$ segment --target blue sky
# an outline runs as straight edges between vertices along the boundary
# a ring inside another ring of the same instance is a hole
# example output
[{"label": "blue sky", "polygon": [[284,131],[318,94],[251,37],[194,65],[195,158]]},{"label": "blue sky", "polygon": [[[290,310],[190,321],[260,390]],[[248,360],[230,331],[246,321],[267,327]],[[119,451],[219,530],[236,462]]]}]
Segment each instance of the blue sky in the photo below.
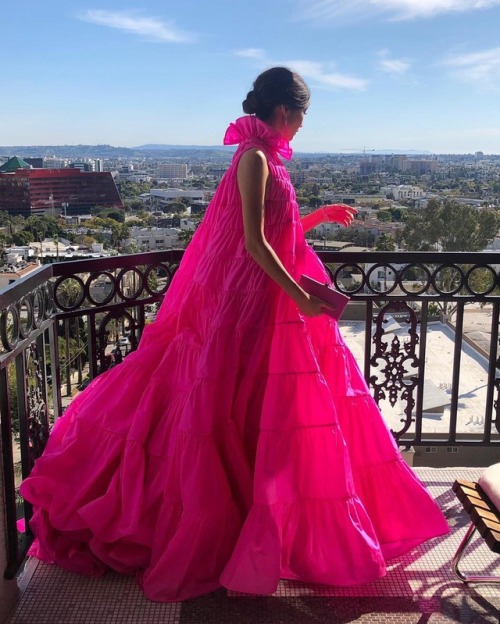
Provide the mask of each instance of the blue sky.
[{"label": "blue sky", "polygon": [[298,151],[336,152],[345,149],[420,149],[440,153],[476,152],[500,153],[500,0],[254,0],[248,3],[235,0],[120,1],[26,0],[22,2],[4,2],[0,12],[0,40],[3,54],[0,75],[0,145],[79,144],[108,144],[127,147],[150,143],[218,145],[229,122],[241,115],[241,103],[259,71],[276,64],[287,65],[303,74],[312,91],[311,108],[293,146]]}]

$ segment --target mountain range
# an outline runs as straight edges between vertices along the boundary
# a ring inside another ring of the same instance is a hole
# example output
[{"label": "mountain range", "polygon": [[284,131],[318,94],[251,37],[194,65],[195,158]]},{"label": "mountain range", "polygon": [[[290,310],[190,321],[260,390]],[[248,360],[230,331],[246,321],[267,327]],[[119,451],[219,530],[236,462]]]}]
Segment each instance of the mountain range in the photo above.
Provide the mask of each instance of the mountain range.
[{"label": "mountain range", "polygon": [[[127,158],[181,158],[199,161],[206,160],[227,160],[236,148],[232,146],[214,145],[215,146],[188,145],[149,144],[133,147],[117,147],[109,145],[81,145],[6,146],[0,146],[0,157],[8,157],[17,156],[26,158],[35,157],[52,157],[73,159],[86,158],[120,159]],[[401,155],[405,154],[410,156],[421,155],[428,155],[432,153],[424,150],[388,150],[381,150],[373,151],[366,155],[389,155],[394,154]],[[336,155],[340,152],[295,152],[302,157],[312,157]],[[363,154],[362,149],[358,152],[352,151],[339,153],[345,156]]]}]

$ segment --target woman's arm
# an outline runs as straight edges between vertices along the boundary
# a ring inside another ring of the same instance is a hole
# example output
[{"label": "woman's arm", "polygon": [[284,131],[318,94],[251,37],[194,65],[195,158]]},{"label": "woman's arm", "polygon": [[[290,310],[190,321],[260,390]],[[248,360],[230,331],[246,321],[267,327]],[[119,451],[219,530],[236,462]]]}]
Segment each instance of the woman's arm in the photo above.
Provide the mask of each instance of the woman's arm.
[{"label": "woman's arm", "polygon": [[257,263],[297,304],[300,310],[308,316],[316,316],[320,314],[324,303],[304,291],[289,274],[265,237],[264,230],[264,208],[267,182],[269,177],[269,173],[266,159],[262,151],[255,149],[250,149],[241,156],[237,172],[237,182],[242,201],[242,207],[245,244],[247,250]]},{"label": "woman's arm", "polygon": [[307,232],[324,222],[334,222],[339,223],[345,226],[349,226],[357,212],[357,210],[351,206],[343,204],[335,204],[333,205],[326,205],[321,207],[315,211],[301,218],[301,221],[304,232]]}]

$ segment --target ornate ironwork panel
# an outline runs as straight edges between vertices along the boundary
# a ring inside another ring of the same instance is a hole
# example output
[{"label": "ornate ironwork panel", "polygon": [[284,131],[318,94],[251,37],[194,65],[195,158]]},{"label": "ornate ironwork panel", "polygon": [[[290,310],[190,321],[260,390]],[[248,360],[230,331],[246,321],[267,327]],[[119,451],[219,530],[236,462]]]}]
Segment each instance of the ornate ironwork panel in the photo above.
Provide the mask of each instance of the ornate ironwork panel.
[{"label": "ornate ironwork panel", "polygon": [[[397,439],[407,432],[414,421],[413,412],[415,405],[414,393],[417,386],[417,375],[419,363],[417,351],[419,340],[417,329],[418,320],[415,311],[404,302],[389,302],[381,308],[375,321],[375,331],[373,337],[374,351],[370,359],[372,367],[378,369],[379,374],[371,375],[370,380],[377,403],[386,398],[394,408],[399,398],[405,405],[404,410],[405,418],[400,421],[404,424],[400,430],[393,433]],[[390,317],[393,312],[406,313],[408,326],[407,335],[408,339],[402,340],[400,336],[387,333],[384,325],[392,321]]]}]

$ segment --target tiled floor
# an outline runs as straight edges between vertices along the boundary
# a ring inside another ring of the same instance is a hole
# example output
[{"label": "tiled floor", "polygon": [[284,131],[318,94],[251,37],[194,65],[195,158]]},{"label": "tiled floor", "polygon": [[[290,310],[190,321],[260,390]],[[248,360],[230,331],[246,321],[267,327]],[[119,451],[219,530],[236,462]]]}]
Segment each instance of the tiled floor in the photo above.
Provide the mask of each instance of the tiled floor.
[{"label": "tiled floor", "polygon": [[[444,511],[453,530],[449,536],[429,543],[392,562],[386,577],[368,585],[344,588],[305,585],[292,582],[283,582],[274,596],[256,597],[232,594],[223,590],[207,596],[175,604],[152,603],[143,597],[133,578],[111,574],[99,579],[82,577],[32,561],[20,582],[22,591],[20,601],[9,624],[137,624],[141,623],[184,624],[315,624],[323,623],[344,624],[355,622],[366,624],[390,623],[423,624],[459,623],[463,624],[500,623],[500,585],[489,584],[465,586],[451,574],[450,561],[468,525],[468,517],[450,490],[455,478],[477,479],[481,469],[450,469],[438,470],[421,468],[416,470]],[[464,571],[500,575],[500,557],[492,554],[479,537],[472,542],[461,566]]]}]

